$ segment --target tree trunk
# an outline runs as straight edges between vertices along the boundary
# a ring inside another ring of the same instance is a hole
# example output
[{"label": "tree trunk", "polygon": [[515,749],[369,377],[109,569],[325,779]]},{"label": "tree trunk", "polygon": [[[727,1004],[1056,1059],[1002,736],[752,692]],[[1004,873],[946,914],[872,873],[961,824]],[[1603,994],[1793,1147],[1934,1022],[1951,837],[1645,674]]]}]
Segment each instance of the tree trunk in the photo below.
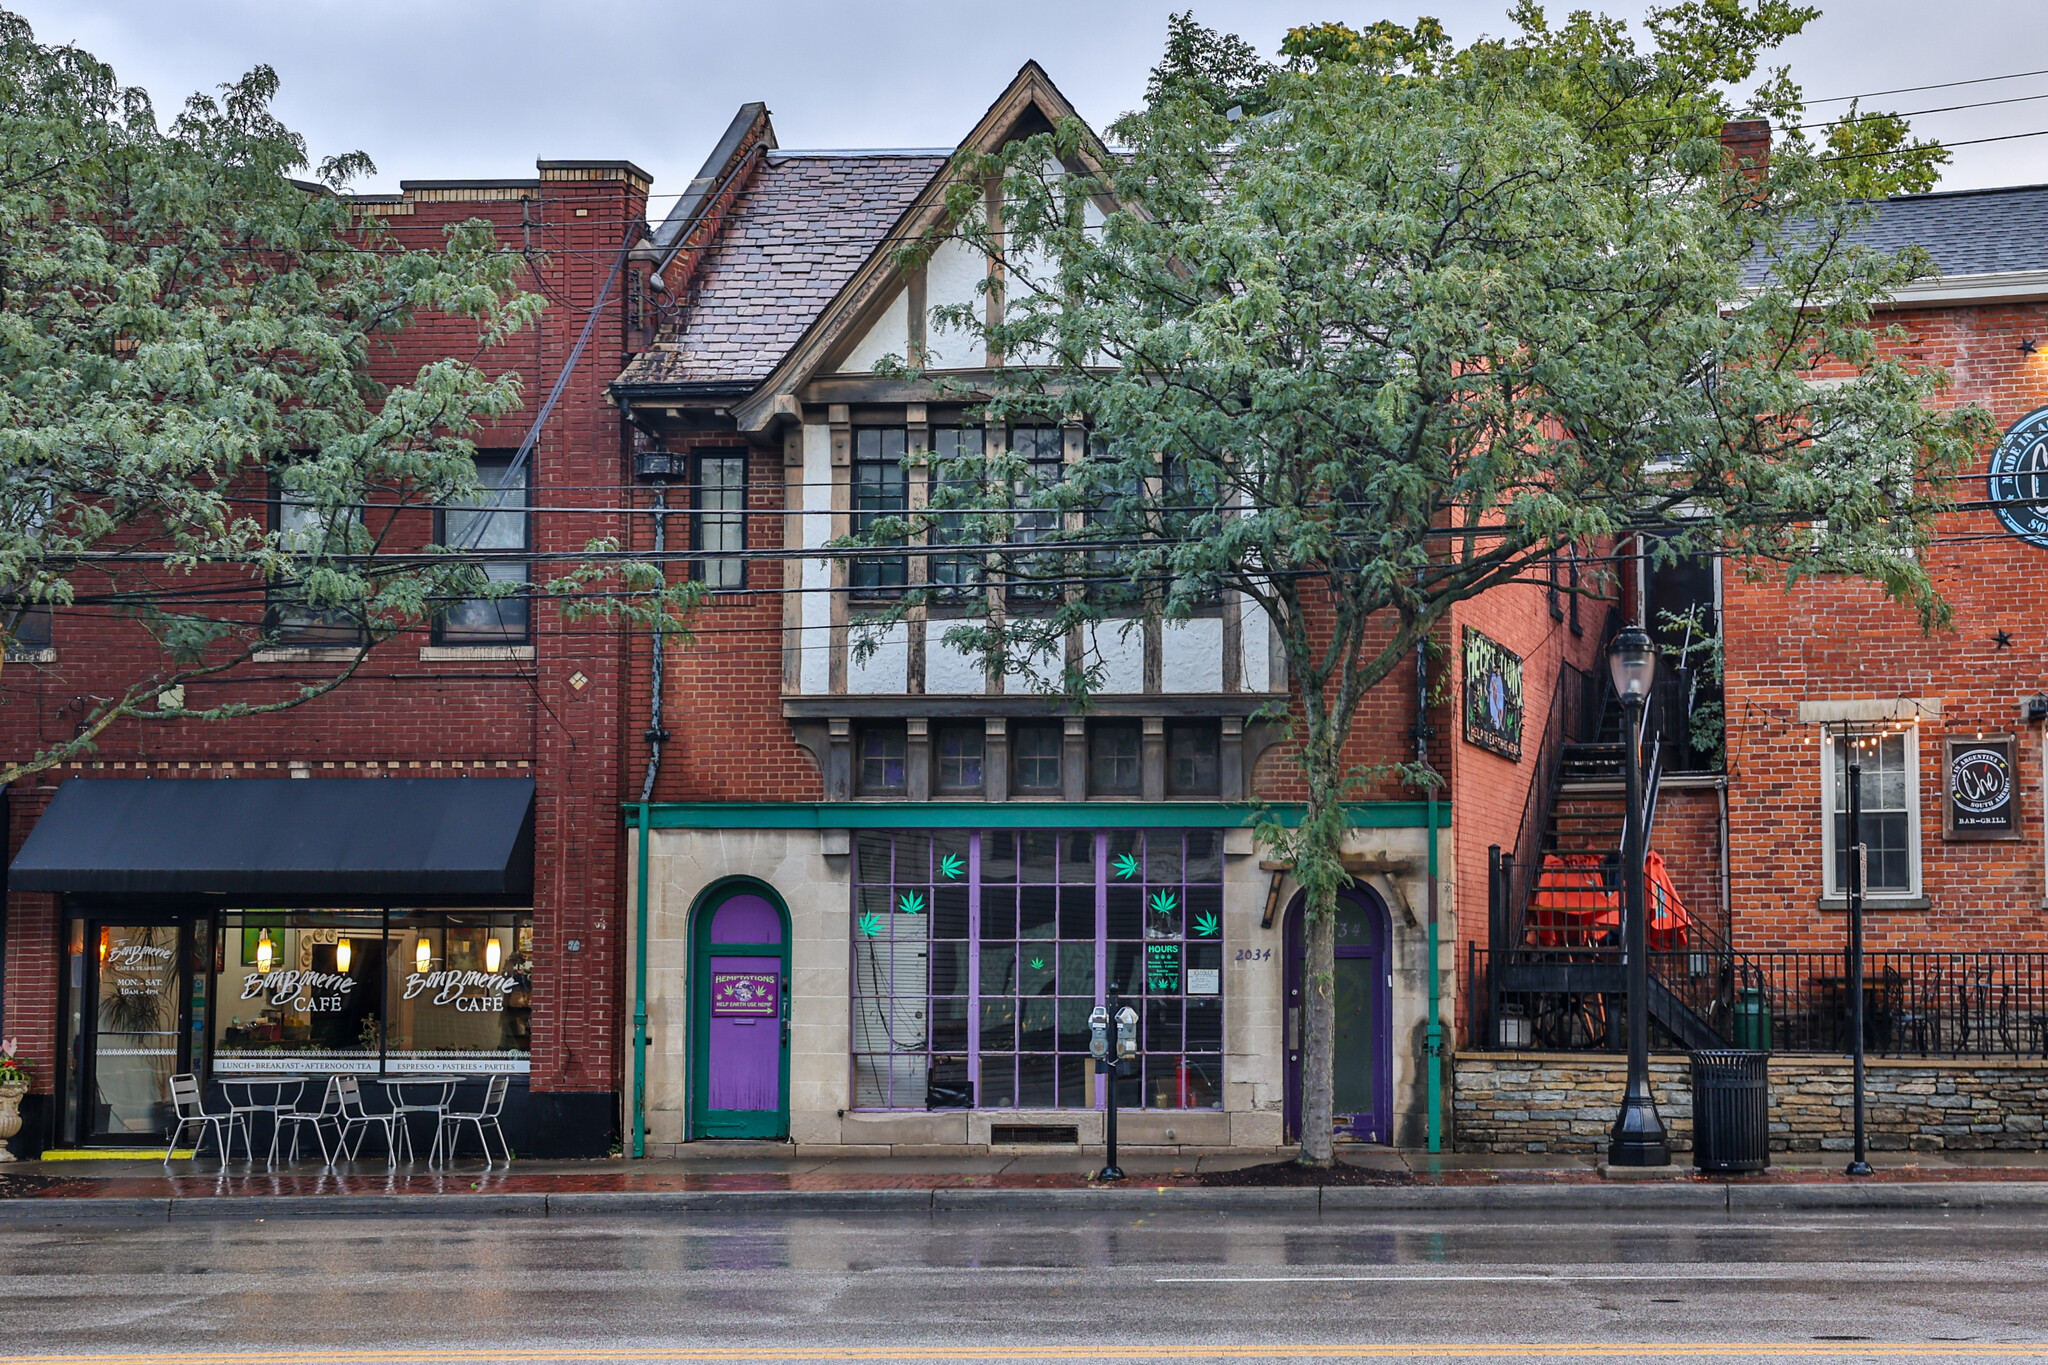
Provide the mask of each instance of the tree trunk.
[{"label": "tree trunk", "polygon": [[1299,1160],[1306,1164],[1326,1166],[1333,1161],[1334,1103],[1334,955],[1336,932],[1334,892],[1309,890],[1304,905],[1303,1021]]}]

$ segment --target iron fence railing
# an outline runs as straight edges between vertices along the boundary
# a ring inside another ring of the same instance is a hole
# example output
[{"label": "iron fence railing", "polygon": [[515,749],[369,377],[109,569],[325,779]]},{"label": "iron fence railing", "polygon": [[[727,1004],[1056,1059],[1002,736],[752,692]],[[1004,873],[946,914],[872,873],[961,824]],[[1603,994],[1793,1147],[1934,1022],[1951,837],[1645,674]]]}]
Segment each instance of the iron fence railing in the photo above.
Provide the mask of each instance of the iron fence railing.
[{"label": "iron fence railing", "polygon": [[[1865,960],[1864,1044],[1867,1055],[1882,1057],[2048,1057],[2048,952],[1870,951]],[[1726,1043],[1786,1053],[1845,1054],[1851,1046],[1847,955],[1841,951],[1775,950],[1737,953],[1718,941],[1650,954],[1653,1046],[1684,1046],[1678,1027],[1703,1024]],[[1543,988],[1488,992],[1494,966],[1488,951],[1473,944],[1468,983],[1468,1046],[1478,1049],[1617,1050],[1625,1046],[1625,957],[1619,949],[1519,950],[1502,974]]]}]

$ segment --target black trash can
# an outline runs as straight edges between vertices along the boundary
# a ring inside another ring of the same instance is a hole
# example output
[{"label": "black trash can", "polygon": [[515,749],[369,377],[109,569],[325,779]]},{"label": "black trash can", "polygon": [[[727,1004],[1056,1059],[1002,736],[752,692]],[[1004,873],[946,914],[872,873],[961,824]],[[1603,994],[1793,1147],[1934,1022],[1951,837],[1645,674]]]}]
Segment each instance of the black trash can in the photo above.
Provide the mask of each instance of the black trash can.
[{"label": "black trash can", "polygon": [[1694,1164],[1702,1173],[1759,1173],[1769,1166],[1768,1109],[1768,1052],[1740,1050],[1706,1050],[1691,1053]]}]

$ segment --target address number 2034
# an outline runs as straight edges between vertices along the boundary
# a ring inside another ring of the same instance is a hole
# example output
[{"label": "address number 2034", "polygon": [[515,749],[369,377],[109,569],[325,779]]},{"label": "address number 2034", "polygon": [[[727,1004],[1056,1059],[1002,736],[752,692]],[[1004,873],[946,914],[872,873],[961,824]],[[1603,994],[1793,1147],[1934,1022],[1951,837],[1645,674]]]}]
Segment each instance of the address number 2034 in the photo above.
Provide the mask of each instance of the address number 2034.
[{"label": "address number 2034", "polygon": [[1272,950],[1269,946],[1265,948],[1242,948],[1237,951],[1233,962],[1249,962],[1270,960],[1272,956]]}]

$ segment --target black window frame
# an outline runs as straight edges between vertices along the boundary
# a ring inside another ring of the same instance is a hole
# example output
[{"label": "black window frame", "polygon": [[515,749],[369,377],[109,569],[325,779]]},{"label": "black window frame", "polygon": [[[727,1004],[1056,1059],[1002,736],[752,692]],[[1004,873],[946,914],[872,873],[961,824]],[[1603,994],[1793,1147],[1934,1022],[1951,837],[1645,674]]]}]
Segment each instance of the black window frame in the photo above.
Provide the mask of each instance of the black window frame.
[{"label": "black window frame", "polygon": [[[473,598],[449,603],[435,614],[431,629],[434,644],[448,646],[523,646],[533,642],[531,595],[524,594],[503,598]],[[519,467],[518,508],[500,509],[494,504],[491,510],[445,506],[435,508],[434,536],[437,544],[456,550],[449,536],[465,533],[451,530],[449,513],[476,513],[494,523],[500,518],[516,518],[519,524],[521,553],[533,553],[533,516],[534,462],[531,453]],[[477,603],[488,603],[499,617],[499,629],[471,628],[450,629],[449,620],[458,610]],[[516,581],[532,585],[531,560],[488,562],[485,572],[498,581]],[[508,473],[518,458],[517,449],[477,451],[474,458],[480,478],[486,465],[500,466]],[[518,619],[516,627],[505,621],[506,610],[516,603]],[[500,497],[507,491],[502,479],[491,486]]]},{"label": "black window frame", "polygon": [[[903,518],[908,514],[907,428],[903,426],[856,426],[851,433],[852,448],[849,474],[850,529],[855,536],[862,535],[878,520],[890,517]],[[848,562],[848,590],[854,598],[881,599],[897,597],[908,587],[908,553],[888,555],[861,554]]]},{"label": "black window frame", "polygon": [[[907,726],[901,723],[874,722],[856,727],[853,750],[853,779],[856,795],[898,797],[907,795],[909,784],[909,752]],[[894,761],[900,776],[893,784],[886,779],[887,764]],[[882,775],[878,780],[869,780],[870,764],[882,765]],[[893,741],[893,752],[886,751],[871,753],[878,743]]]},{"label": "black window frame", "polygon": [[[942,466],[966,460],[978,467],[986,458],[986,428],[965,424],[934,426],[929,432],[931,466],[927,473],[927,505],[944,488],[976,489],[976,479],[941,478]],[[953,605],[970,602],[986,592],[986,564],[980,554],[931,554],[927,560],[928,587],[934,604]],[[931,546],[973,542],[973,535],[966,523],[972,511],[937,512],[930,516],[927,538]]]},{"label": "black window frame", "polygon": [[[1166,765],[1165,783],[1166,795],[1173,799],[1215,799],[1221,796],[1221,723],[1214,720],[1173,720],[1166,724]],[[1183,739],[1198,737],[1207,741],[1208,777],[1182,780],[1180,773],[1181,760],[1180,745]]]},{"label": "black window frame", "polygon": [[[1058,721],[1017,722],[1011,726],[1010,778],[1013,796],[1057,796],[1063,794],[1063,776],[1064,725]],[[1026,781],[1027,765],[1032,773],[1042,776],[1043,764],[1051,764],[1051,782]],[[1027,740],[1031,751],[1027,753]]]},{"label": "black window frame", "polygon": [[[1094,796],[1135,797],[1143,794],[1143,747],[1142,728],[1137,722],[1100,721],[1090,723],[1088,734],[1088,763],[1089,795]],[[1128,767],[1128,781],[1122,780],[1126,763]],[[1113,743],[1121,750],[1113,753],[1108,750]],[[1112,765],[1105,774],[1105,764]]]},{"label": "black window frame", "polygon": [[[743,447],[701,449],[690,454],[692,576],[713,592],[738,592],[746,588],[748,469],[749,451]],[[739,478],[736,484],[720,481],[715,487],[721,497],[738,494],[735,506],[708,507],[707,502],[715,486],[707,475],[707,466],[715,461],[721,464],[737,461]],[[737,544],[712,544],[711,529],[731,527],[737,531]]]},{"label": "black window frame", "polygon": [[[283,647],[337,648],[361,648],[367,637],[366,624],[358,618],[344,628],[337,623],[343,612],[310,612],[309,618],[330,617],[326,624],[317,619],[294,621],[286,618],[292,604],[282,594],[280,582],[274,579],[265,584],[264,633]],[[280,477],[282,465],[270,470],[267,500],[269,524],[273,534],[286,532],[285,509],[307,505],[287,497]],[[364,519],[364,509],[357,507],[355,514],[359,522]]]},{"label": "black window frame", "polygon": [[[1065,478],[1065,429],[1058,426],[1012,426],[1006,434],[1006,451],[1013,457],[1018,454],[1020,435],[1031,432],[1032,453],[1023,457],[1030,474],[1012,484],[1013,503],[1018,504],[1038,490],[1057,486]],[[1041,538],[1057,539],[1062,528],[1062,515],[1055,510],[1013,512],[1009,540],[1013,546],[1029,546],[1044,543]],[[1009,581],[1005,588],[1005,601],[1018,610],[1041,609],[1060,600],[1065,587],[1056,580],[1042,583]],[[1020,570],[1046,564],[1059,565],[1057,550],[1019,550],[1010,551],[1005,561]],[[1045,439],[1051,437],[1051,454],[1047,453]]]}]

